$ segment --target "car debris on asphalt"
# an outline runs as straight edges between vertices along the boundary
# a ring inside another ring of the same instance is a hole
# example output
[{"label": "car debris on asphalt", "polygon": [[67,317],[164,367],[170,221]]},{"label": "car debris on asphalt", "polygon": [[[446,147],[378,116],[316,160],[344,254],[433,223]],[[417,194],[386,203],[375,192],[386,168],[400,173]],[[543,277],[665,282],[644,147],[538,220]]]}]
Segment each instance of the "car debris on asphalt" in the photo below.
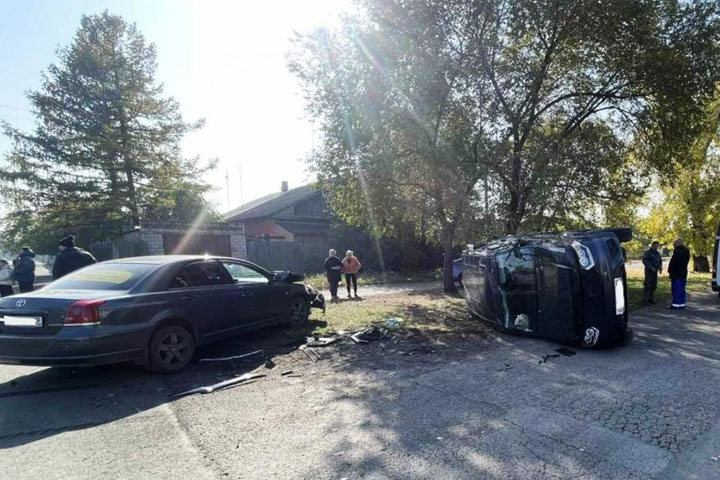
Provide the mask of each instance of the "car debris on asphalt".
[{"label": "car debris on asphalt", "polygon": [[545,363],[551,358],[559,358],[560,356],[560,354],[550,354],[542,356],[542,359],[537,363],[541,364]]},{"label": "car debris on asphalt", "polygon": [[333,344],[339,340],[339,337],[336,336],[332,337],[325,337],[315,336],[313,337],[307,337],[305,345],[311,347],[322,347]]},{"label": "car debris on asphalt", "polygon": [[219,358],[204,358],[199,360],[200,363],[212,362],[227,361],[235,360],[263,353],[263,350],[257,350],[252,352],[244,354],[234,356]]},{"label": "car debris on asphalt", "polygon": [[542,356],[542,359],[538,363],[540,364],[545,363],[551,358],[559,358],[562,354],[562,356],[569,357],[574,355],[578,352],[571,350],[564,347],[560,347],[562,348],[555,349],[556,354],[550,354]]},{"label": "car debris on asphalt", "polygon": [[300,349],[313,363],[317,363],[318,361],[322,360],[321,356],[312,348],[307,346],[308,345],[301,345]]},{"label": "car debris on asphalt", "polygon": [[207,394],[215,391],[221,389],[257,378],[265,377],[267,375],[256,373],[248,373],[212,385],[199,387],[178,393],[170,396],[174,398],[198,393]]}]

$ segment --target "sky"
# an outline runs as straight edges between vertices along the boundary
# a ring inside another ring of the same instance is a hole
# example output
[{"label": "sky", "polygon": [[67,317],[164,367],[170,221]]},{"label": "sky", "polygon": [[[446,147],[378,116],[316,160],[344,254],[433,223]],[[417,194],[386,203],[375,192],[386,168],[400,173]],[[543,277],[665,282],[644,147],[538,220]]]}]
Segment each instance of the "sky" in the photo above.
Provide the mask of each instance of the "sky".
[{"label": "sky", "polygon": [[[274,1],[218,0],[0,0],[0,116],[18,128],[30,130],[35,124],[25,92],[40,89],[42,71],[56,60],[55,49],[71,43],[82,15],[100,13],[107,10],[137,24],[148,41],[156,44],[158,56],[157,81],[165,85],[165,94],[178,100],[185,120],[205,119],[206,125],[202,130],[188,134],[182,144],[184,156],[219,160],[218,167],[204,179],[215,187],[209,198],[221,212],[280,189],[281,181],[287,180],[291,188],[313,181],[304,162],[314,143],[314,127],[306,114],[299,81],[288,71],[286,57],[294,32],[307,32],[320,25],[335,26],[341,15],[352,8],[351,0],[280,0]],[[9,140],[0,134],[0,159],[11,148]]]}]

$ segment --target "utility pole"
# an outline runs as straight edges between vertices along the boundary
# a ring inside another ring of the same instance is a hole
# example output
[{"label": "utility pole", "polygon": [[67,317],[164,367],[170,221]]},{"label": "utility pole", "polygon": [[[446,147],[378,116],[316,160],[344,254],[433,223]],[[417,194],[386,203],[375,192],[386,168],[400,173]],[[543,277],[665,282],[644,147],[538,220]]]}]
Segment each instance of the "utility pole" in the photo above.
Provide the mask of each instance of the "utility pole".
[{"label": "utility pole", "polygon": [[314,120],[312,120],[311,123],[311,153],[313,157],[315,153],[315,137]]},{"label": "utility pole", "polygon": [[243,205],[244,203],[243,187],[242,168],[241,166],[238,166],[239,181],[240,197],[240,204]]},{"label": "utility pole", "polygon": [[230,199],[229,180],[229,172],[226,168],[226,191],[227,207],[228,212],[230,209]]}]

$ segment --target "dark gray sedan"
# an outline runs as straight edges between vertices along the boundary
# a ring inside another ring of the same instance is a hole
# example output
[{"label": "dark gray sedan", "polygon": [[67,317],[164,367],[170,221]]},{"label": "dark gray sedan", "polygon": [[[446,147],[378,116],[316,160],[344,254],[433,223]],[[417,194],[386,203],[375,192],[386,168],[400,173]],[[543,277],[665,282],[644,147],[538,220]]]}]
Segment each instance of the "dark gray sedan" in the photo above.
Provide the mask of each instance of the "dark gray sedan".
[{"label": "dark gray sedan", "polygon": [[84,268],[62,278],[35,292],[0,299],[0,363],[35,365],[82,366],[131,361],[147,365],[154,372],[172,372],[180,370],[190,362],[197,346],[246,331],[283,323],[298,326],[307,322],[311,307],[326,308],[323,296],[312,288],[298,283],[303,277],[289,272],[273,273],[249,262],[232,258],[175,255],[129,258],[104,262]]}]

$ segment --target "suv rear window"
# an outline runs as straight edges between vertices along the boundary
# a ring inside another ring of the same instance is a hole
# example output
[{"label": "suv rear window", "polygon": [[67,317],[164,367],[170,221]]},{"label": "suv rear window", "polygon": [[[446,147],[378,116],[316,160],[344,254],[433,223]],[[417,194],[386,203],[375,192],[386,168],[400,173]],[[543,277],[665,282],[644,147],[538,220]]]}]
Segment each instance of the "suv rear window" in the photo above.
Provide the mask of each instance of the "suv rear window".
[{"label": "suv rear window", "polygon": [[118,263],[111,263],[109,264],[98,264],[90,266],[69,274],[50,284],[46,289],[50,291],[59,290],[128,290],[134,287],[140,279],[153,269],[158,265],[131,263],[126,264]]}]

